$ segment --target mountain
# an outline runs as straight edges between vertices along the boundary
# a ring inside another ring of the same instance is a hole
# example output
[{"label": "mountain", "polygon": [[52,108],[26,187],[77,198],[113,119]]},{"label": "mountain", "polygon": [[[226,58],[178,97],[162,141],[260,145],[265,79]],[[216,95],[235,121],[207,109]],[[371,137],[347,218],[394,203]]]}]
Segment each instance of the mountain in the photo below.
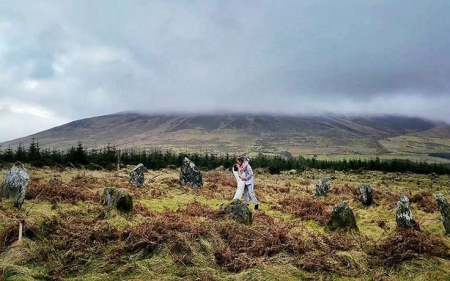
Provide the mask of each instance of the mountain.
[{"label": "mountain", "polygon": [[2,147],[17,147],[20,143],[26,146],[30,143],[32,138],[37,139],[41,147],[66,149],[76,145],[80,141],[88,148],[102,148],[110,143],[121,149],[136,147],[144,149],[152,148],[171,149],[175,151],[191,151],[239,154],[253,154],[262,153],[312,157],[316,155],[320,158],[361,158],[378,156],[382,158],[408,158],[414,160],[438,161],[444,162],[449,160],[430,157],[428,153],[450,152],[450,125],[418,118],[399,116],[351,117],[333,115],[321,116],[288,116],[219,114],[215,115],[154,115],[126,112],[78,120],[29,136],[2,143]]}]

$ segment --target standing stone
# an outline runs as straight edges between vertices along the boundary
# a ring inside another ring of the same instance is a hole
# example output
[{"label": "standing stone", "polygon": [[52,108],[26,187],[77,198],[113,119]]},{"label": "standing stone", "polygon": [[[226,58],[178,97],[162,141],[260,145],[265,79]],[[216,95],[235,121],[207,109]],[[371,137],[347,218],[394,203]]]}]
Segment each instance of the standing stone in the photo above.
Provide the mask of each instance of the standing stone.
[{"label": "standing stone", "polygon": [[331,183],[329,179],[325,178],[322,178],[318,180],[316,184],[316,196],[327,196],[330,186]]},{"label": "standing stone", "polygon": [[26,169],[22,163],[17,162],[6,174],[3,182],[0,187],[0,198],[10,198],[14,199],[14,206],[20,210],[24,201],[28,186],[29,181],[29,177]]},{"label": "standing stone", "polygon": [[221,205],[221,209],[224,209],[228,216],[230,218],[236,221],[237,222],[242,223],[248,225],[252,224],[252,213],[246,204],[238,199],[234,199],[231,203],[225,205]]},{"label": "standing stone", "polygon": [[446,235],[450,234],[450,205],[446,199],[443,194],[439,194],[435,196],[438,204],[441,215],[441,217],[445,230]]},{"label": "standing stone", "polygon": [[189,186],[197,188],[203,186],[202,176],[200,171],[193,162],[186,157],[185,157],[182,164],[180,174],[180,185],[183,186],[189,185]]},{"label": "standing stone", "polygon": [[417,227],[417,223],[415,221],[412,213],[410,207],[410,202],[408,198],[404,195],[401,195],[400,199],[397,203],[396,221],[398,229],[399,228],[413,228]]},{"label": "standing stone", "polygon": [[361,200],[364,205],[369,206],[373,203],[372,190],[371,186],[367,184],[361,184],[359,185],[359,189],[360,191],[362,196],[362,200]]},{"label": "standing stone", "polygon": [[101,199],[101,205],[104,206],[113,207],[120,211],[128,213],[133,211],[133,201],[131,195],[130,196],[127,192],[114,188],[105,188]]},{"label": "standing stone", "polygon": [[348,205],[346,201],[344,201],[339,205],[337,205],[332,208],[331,215],[330,219],[327,224],[327,228],[331,230],[332,231],[339,229],[358,229],[357,225],[356,224],[356,220],[354,214],[352,210]]},{"label": "standing stone", "polygon": [[433,172],[434,173],[429,174],[429,176],[431,180],[435,180],[439,178],[439,175]]},{"label": "standing stone", "polygon": [[140,163],[131,171],[129,179],[129,183],[134,185],[140,188],[144,187],[144,170],[145,168],[143,164],[141,163]]}]

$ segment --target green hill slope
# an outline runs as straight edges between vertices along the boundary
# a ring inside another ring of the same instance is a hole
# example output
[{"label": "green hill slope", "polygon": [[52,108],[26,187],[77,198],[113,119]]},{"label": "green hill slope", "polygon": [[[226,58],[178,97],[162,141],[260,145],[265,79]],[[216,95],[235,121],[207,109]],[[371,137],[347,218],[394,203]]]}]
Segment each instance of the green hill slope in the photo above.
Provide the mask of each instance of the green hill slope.
[{"label": "green hill slope", "polygon": [[88,147],[101,148],[110,143],[119,148],[135,147],[172,149],[176,151],[207,151],[219,153],[246,154],[287,154],[311,157],[315,155],[321,159],[362,158],[371,158],[377,156],[381,158],[407,158],[415,160],[446,162],[447,160],[428,156],[428,153],[445,152],[450,151],[450,126],[417,118],[396,116],[364,117],[325,116],[321,117],[301,116],[233,115],[150,115],[135,113],[120,113],[79,120],[29,136],[3,143],[2,147],[16,147],[21,143],[26,146],[34,138],[38,140],[41,146],[66,150],[80,141]]}]

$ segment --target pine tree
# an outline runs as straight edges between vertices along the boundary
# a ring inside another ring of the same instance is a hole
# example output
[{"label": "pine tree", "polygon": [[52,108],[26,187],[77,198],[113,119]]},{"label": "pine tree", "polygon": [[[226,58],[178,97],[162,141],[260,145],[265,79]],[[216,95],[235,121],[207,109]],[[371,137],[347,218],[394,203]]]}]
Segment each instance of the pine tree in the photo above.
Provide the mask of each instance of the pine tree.
[{"label": "pine tree", "polygon": [[29,162],[36,162],[41,160],[40,149],[39,144],[34,137],[33,139],[32,137],[32,141],[29,146],[28,151],[28,157],[27,157]]},{"label": "pine tree", "polygon": [[67,162],[71,162],[73,164],[80,165],[84,165],[88,164],[87,155],[87,154],[81,142],[78,142],[77,147],[75,148],[72,146],[66,156],[66,160]]},{"label": "pine tree", "polygon": [[23,145],[20,143],[15,152],[14,157],[16,161],[20,161],[23,162],[27,161],[27,152]]},{"label": "pine tree", "polygon": [[2,156],[3,156],[3,161],[6,162],[12,163],[13,162],[16,160],[14,154],[13,149],[10,147],[8,147],[5,151]]}]

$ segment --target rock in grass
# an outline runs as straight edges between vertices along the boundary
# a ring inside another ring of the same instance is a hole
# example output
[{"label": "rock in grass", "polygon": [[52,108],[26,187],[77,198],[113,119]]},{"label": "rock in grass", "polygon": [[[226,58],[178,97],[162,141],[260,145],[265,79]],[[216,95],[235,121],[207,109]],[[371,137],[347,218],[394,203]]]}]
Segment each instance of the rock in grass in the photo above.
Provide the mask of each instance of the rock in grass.
[{"label": "rock in grass", "polygon": [[181,186],[185,186],[187,185],[196,188],[203,186],[202,176],[200,171],[194,163],[186,157],[185,157],[182,164],[180,174],[180,181],[179,181]]},{"label": "rock in grass", "polygon": [[129,213],[133,211],[133,201],[131,195],[130,196],[127,192],[114,188],[105,188],[101,199],[101,205],[111,207],[113,207],[122,212],[124,212]]},{"label": "rock in grass", "polygon": [[415,228],[418,226],[414,219],[413,215],[410,208],[410,202],[408,198],[404,195],[402,195],[397,203],[396,221],[398,229],[399,228]]},{"label": "rock in grass", "polygon": [[441,217],[445,230],[446,235],[450,234],[450,205],[446,199],[443,194],[439,194],[435,196],[438,204],[441,215]]},{"label": "rock in grass", "polygon": [[129,178],[129,183],[135,185],[135,186],[140,188],[144,187],[144,170],[145,168],[143,164],[141,163],[140,162],[131,172]]},{"label": "rock in grass", "polygon": [[317,197],[322,196],[327,196],[330,186],[331,183],[329,179],[325,178],[322,178],[318,180],[316,184],[316,195]]},{"label": "rock in grass", "polygon": [[361,184],[359,185],[359,189],[360,191],[362,196],[361,201],[364,205],[369,206],[373,203],[372,190],[371,186],[367,184]]},{"label": "rock in grass", "polygon": [[327,228],[332,231],[339,229],[358,229],[357,225],[356,224],[356,220],[354,214],[352,210],[348,205],[346,201],[344,201],[339,205],[337,205],[332,208],[331,215],[330,219],[327,224]]},{"label": "rock in grass", "polygon": [[224,209],[228,216],[230,218],[236,221],[237,222],[242,223],[248,225],[252,224],[252,213],[246,204],[238,199],[236,199],[231,202],[230,203],[225,205],[221,205],[221,209]]},{"label": "rock in grass", "polygon": [[28,186],[29,181],[29,177],[26,169],[22,163],[17,162],[6,174],[3,182],[0,187],[0,198],[14,199],[14,206],[20,210],[24,201]]}]

